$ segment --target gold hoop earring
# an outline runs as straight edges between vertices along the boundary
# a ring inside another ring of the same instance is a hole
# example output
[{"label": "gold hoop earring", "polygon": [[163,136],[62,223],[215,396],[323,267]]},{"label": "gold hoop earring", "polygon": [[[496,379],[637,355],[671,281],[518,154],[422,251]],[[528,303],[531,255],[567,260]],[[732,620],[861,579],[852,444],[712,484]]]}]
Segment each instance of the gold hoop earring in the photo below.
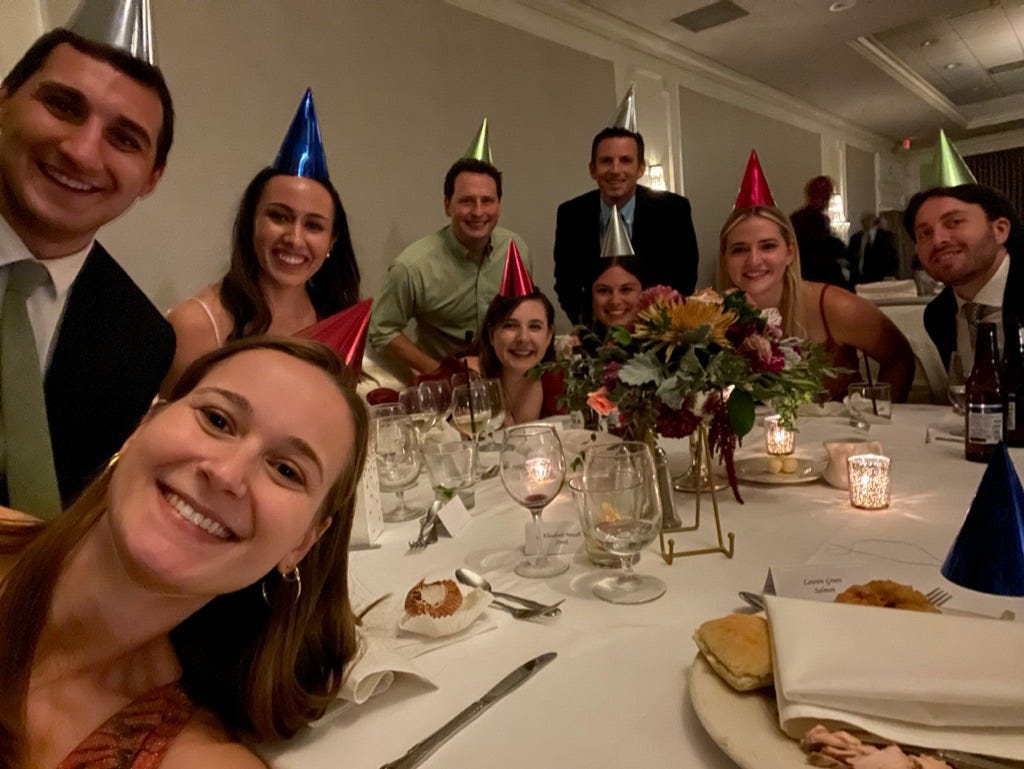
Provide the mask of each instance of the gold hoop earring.
[{"label": "gold hoop earring", "polygon": [[[297,604],[302,591],[301,576],[297,565],[287,572],[279,573],[283,582],[296,585],[296,591],[291,603],[293,607]],[[267,576],[261,582],[261,593],[264,601],[269,608],[274,608],[268,595],[267,586]]]},{"label": "gold hoop earring", "polygon": [[106,469],[108,471],[112,470],[118,462],[120,458],[120,452],[115,452],[111,457],[108,462]]}]

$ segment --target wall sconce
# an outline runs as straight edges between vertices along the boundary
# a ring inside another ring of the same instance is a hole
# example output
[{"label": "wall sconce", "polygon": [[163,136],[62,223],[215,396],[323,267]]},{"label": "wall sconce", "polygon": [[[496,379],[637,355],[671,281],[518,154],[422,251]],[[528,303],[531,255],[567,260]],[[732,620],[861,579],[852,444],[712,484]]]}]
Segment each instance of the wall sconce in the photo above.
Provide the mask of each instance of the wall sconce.
[{"label": "wall sconce", "polygon": [[830,200],[827,213],[830,221],[830,227],[834,236],[840,239],[845,243],[848,242],[850,223],[846,218],[844,204],[842,196],[839,192],[834,192]]},{"label": "wall sconce", "polygon": [[662,191],[667,190],[665,179],[663,166],[659,164],[649,166],[646,173],[649,180],[649,185],[652,189]]}]

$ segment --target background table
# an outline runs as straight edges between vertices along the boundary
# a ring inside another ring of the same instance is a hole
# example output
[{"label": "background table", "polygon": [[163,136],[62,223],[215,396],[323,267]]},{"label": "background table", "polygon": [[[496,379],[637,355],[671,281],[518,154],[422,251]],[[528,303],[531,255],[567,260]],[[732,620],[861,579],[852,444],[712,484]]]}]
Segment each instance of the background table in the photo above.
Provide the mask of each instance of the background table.
[{"label": "background table", "polygon": [[[387,527],[378,550],[352,553],[352,569],[363,583],[401,596],[421,578],[452,577],[456,567],[467,566],[489,577],[496,589],[521,593],[545,602],[565,598],[562,617],[541,622],[519,621],[495,611],[498,628],[415,659],[437,687],[400,677],[390,690],[360,706],[346,707],[285,745],[269,746],[264,755],[282,769],[373,769],[398,756],[461,710],[519,664],[552,649],[559,658],[443,746],[423,766],[462,769],[485,767],[735,767],[706,734],[688,701],[687,673],[696,651],[690,636],[701,622],[742,608],[737,590],[761,590],[768,568],[812,563],[867,563],[879,574],[911,573],[918,588],[945,587],[956,594],[955,604],[996,613],[1008,607],[1024,618],[1024,599],[1003,599],[969,592],[942,579],[938,569],[964,518],[985,466],[964,461],[960,443],[925,442],[926,426],[954,420],[947,407],[896,406],[891,424],[873,424],[867,437],[879,440],[893,461],[892,503],[888,510],[868,512],[851,508],[847,494],[820,481],[799,486],[741,485],[745,504],[739,505],[728,490],[719,493],[723,529],[737,534],[734,559],[715,554],[664,563],[655,543],[644,552],[637,570],[663,578],[669,587],[662,599],[640,606],[613,606],[592,596],[590,585],[607,574],[576,554],[567,573],[544,581],[515,576],[511,568],[521,556],[528,513],[510,501],[497,478],[478,487],[474,519],[456,539],[444,538],[423,552],[409,553],[405,545],[418,531],[416,521]],[[815,417],[800,420],[796,454],[824,457],[821,440],[864,437],[840,417]],[[675,535],[678,549],[713,544],[713,522],[706,518],[700,533]],[[681,472],[689,459],[685,441],[665,441],[674,472]],[[752,430],[738,456],[760,454],[763,448],[762,428]],[[574,514],[566,490],[544,515],[556,517]],[[692,521],[693,496],[676,493],[675,500],[684,523]],[[421,486],[409,498],[425,505],[430,493]],[[1013,451],[1018,468],[1024,467],[1024,452]]]}]

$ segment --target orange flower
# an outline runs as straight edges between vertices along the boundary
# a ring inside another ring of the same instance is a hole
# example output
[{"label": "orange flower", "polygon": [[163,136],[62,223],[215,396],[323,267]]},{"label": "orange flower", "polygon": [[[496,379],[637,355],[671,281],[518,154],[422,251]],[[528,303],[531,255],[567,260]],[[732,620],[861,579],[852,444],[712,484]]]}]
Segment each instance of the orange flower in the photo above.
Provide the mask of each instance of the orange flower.
[{"label": "orange flower", "polygon": [[607,397],[607,388],[603,387],[598,390],[587,394],[587,404],[595,411],[602,416],[606,416],[617,411],[617,405]]}]

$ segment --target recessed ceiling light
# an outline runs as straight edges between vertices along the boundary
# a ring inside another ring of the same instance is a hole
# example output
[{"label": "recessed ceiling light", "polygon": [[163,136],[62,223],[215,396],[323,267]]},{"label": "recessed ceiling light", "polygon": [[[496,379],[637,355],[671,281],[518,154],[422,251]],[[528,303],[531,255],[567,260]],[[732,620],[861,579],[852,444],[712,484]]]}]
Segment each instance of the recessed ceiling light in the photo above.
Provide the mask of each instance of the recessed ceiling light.
[{"label": "recessed ceiling light", "polygon": [[949,70],[953,70],[958,68],[962,65],[958,62],[951,62],[944,65],[944,69]]},{"label": "recessed ceiling light", "polygon": [[933,39],[927,39],[919,42],[919,47],[924,48],[930,47],[938,42],[937,40]]},{"label": "recessed ceiling light", "polygon": [[846,11],[852,8],[856,5],[856,0],[836,0],[830,4],[829,9],[830,12],[841,12]]}]

